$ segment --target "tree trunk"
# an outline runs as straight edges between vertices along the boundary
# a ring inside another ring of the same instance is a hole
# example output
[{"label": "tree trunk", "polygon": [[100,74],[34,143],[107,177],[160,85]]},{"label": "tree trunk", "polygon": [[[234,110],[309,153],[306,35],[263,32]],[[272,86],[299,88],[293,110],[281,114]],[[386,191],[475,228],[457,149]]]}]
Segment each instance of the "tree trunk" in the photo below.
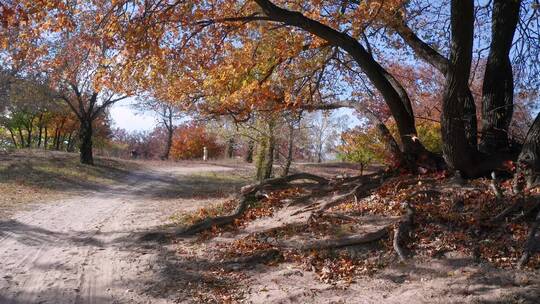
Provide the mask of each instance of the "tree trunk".
[{"label": "tree trunk", "polygon": [[65,119],[66,121],[65,117],[61,122],[59,127],[56,128],[55,140],[54,145],[55,143],[55,150],[60,150],[61,132],[62,129],[65,123]]},{"label": "tree trunk", "polygon": [[25,143],[24,138],[22,131],[22,130],[19,126],[18,131],[18,132],[20,140],[20,146],[21,148],[25,147]]},{"label": "tree trunk", "polygon": [[9,127],[8,126],[8,130],[10,133],[11,137],[14,147],[16,148],[18,147],[17,143],[13,130]]},{"label": "tree trunk", "polygon": [[536,184],[540,183],[540,114],[538,114],[533,124],[529,130],[523,147],[518,159],[518,164],[517,168],[518,172],[518,176],[522,175],[527,183],[527,187],[531,187]]},{"label": "tree trunk", "polygon": [[39,148],[41,147],[43,131],[43,114],[44,113],[40,114],[38,124],[39,127],[38,138],[37,148]]},{"label": "tree trunk", "polygon": [[255,145],[254,141],[250,139],[247,144],[247,149],[245,157],[245,162],[250,163],[254,162],[253,161],[254,145]]},{"label": "tree trunk", "polygon": [[48,128],[46,124],[44,127],[44,146],[43,146],[45,150],[48,148]]},{"label": "tree trunk", "polygon": [[475,175],[474,168],[474,162],[477,150],[471,147],[467,134],[466,121],[462,118],[466,115],[465,107],[470,97],[468,93],[468,83],[470,72],[472,54],[474,11],[474,5],[472,0],[452,0],[451,5],[451,28],[452,32],[451,47],[450,66],[446,77],[446,81],[443,98],[443,108],[441,120],[443,145],[443,151],[446,162],[451,169],[459,170],[467,176]]},{"label": "tree trunk", "polygon": [[166,145],[164,153],[162,157],[162,159],[167,160],[169,159],[173,141],[174,129],[172,128],[167,127],[167,138]]},{"label": "tree trunk", "polygon": [[92,126],[92,122],[88,117],[83,117],[80,122],[79,141],[80,158],[80,162],[83,164],[94,165],[92,146],[93,145],[92,140],[92,133],[93,131]]},{"label": "tree trunk", "polygon": [[264,167],[264,170],[263,179],[266,179],[271,178],[273,169],[274,158],[275,144],[275,138],[273,132],[273,130],[271,130],[271,134],[268,138],[268,142],[266,152]]},{"label": "tree trunk", "polygon": [[513,96],[514,92],[512,67],[509,55],[512,45],[514,35],[519,17],[519,13],[521,0],[494,0],[492,16],[492,39],[490,47],[490,51],[487,62],[483,85],[482,112],[482,131],[480,145],[481,152],[492,154],[509,148],[508,133],[513,113]]},{"label": "tree trunk", "polygon": [[32,117],[28,122],[27,126],[26,124],[27,132],[27,148],[31,148],[32,140],[33,123],[34,117]]},{"label": "tree trunk", "polygon": [[391,160],[390,161],[393,167],[409,166],[411,164],[407,164],[408,160],[406,160],[403,154],[400,149],[398,144],[386,126],[382,121],[376,121],[376,129],[379,136],[385,145],[386,150],[390,153]]},{"label": "tree trunk", "polygon": [[235,142],[234,138],[231,137],[228,141],[227,144],[226,157],[230,159],[234,157],[234,146]]},{"label": "tree trunk", "polygon": [[289,132],[287,156],[285,165],[283,171],[282,176],[287,176],[289,173],[292,161],[293,156],[294,138],[294,125],[290,123],[289,128]]},{"label": "tree trunk", "polygon": [[66,149],[67,152],[73,152],[73,143],[74,139],[73,136],[73,132],[74,131],[70,132],[68,137]]},{"label": "tree trunk", "polygon": [[261,136],[259,141],[257,154],[256,163],[256,176],[257,180],[262,181],[264,178],[264,171],[265,165],[264,167],[265,162],[267,146],[268,145],[267,140],[264,136]]}]

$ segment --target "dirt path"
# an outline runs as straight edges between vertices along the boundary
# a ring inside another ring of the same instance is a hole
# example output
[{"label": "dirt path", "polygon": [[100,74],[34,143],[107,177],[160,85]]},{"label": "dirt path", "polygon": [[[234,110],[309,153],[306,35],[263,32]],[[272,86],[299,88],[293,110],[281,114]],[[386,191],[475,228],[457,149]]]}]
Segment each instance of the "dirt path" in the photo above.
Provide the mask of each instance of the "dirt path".
[{"label": "dirt path", "polygon": [[130,175],[124,184],[101,191],[93,192],[65,200],[38,205],[34,210],[17,214],[8,220],[0,221],[0,303],[141,303],[170,303],[166,298],[161,297],[158,290],[147,291],[155,289],[156,275],[163,269],[154,269],[155,265],[164,265],[155,261],[167,257],[165,249],[154,241],[145,241],[143,236],[148,236],[148,232],[166,222],[171,213],[171,200],[165,200],[174,188],[177,199],[174,204],[186,210],[197,208],[202,200],[189,199],[197,191],[185,175],[183,185],[181,175],[205,172],[232,170],[225,167],[199,165],[186,168],[176,167],[137,172]]}]

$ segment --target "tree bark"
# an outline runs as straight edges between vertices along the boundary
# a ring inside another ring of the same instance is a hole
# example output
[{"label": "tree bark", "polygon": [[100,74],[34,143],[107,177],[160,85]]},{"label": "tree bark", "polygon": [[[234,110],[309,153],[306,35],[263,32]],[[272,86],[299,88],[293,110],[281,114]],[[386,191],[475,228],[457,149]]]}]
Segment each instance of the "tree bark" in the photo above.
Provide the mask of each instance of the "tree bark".
[{"label": "tree bark", "polygon": [[[448,74],[451,64],[449,60],[434,49],[428,44],[422,41],[403,21],[395,23],[393,28],[414,51],[418,56],[430,64],[442,73],[446,77]],[[477,145],[477,123],[476,106],[475,101],[469,86],[460,86],[461,94],[464,99],[464,115],[463,115],[465,134],[469,145],[472,149],[476,149]]]},{"label": "tree bark", "polygon": [[536,184],[540,183],[540,114],[538,114],[533,124],[529,130],[523,147],[518,159],[517,173],[525,178],[528,187],[531,187]]},{"label": "tree bark", "polygon": [[172,147],[174,131],[175,130],[171,127],[166,127],[167,131],[167,138],[166,145],[164,153],[162,157],[164,160],[168,160],[170,155],[170,151]]},{"label": "tree bark", "polygon": [[84,164],[93,165],[94,163],[92,147],[93,148],[92,136],[93,134],[92,123],[91,119],[87,117],[83,117],[80,122],[79,141],[80,158],[80,162]]},{"label": "tree bark", "polygon": [[490,47],[490,51],[487,62],[483,85],[482,108],[482,130],[480,144],[480,151],[487,153],[495,153],[509,148],[508,134],[513,112],[513,96],[514,92],[512,67],[509,54],[511,49],[515,31],[519,17],[519,13],[521,0],[494,0],[492,16],[492,39]]},{"label": "tree bark", "polygon": [[472,0],[452,0],[451,5],[451,29],[452,33],[451,46],[450,65],[446,77],[446,81],[443,98],[443,108],[441,120],[444,158],[451,169],[459,170],[467,176],[473,176],[476,174],[475,167],[475,157],[478,151],[471,146],[470,139],[467,135],[467,124],[463,117],[466,115],[466,105],[470,97],[468,93],[468,83],[472,58],[473,34],[474,12],[474,5]]}]

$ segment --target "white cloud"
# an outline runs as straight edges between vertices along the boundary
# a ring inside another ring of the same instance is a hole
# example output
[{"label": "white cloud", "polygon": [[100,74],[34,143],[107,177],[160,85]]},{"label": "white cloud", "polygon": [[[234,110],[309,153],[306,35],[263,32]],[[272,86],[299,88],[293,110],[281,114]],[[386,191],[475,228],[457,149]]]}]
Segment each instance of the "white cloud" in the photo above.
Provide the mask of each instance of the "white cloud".
[{"label": "white cloud", "polygon": [[115,104],[111,107],[109,111],[114,123],[114,127],[125,129],[129,131],[140,131],[151,130],[156,127],[157,123],[155,115],[151,112],[146,112],[142,113],[132,108],[133,99],[126,99]]}]

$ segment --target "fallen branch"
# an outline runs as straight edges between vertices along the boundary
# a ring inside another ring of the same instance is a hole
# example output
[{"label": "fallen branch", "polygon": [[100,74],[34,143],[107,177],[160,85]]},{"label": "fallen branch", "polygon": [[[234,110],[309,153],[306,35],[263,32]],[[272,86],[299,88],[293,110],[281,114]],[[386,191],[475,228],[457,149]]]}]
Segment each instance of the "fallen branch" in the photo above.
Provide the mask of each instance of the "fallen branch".
[{"label": "fallen branch", "polygon": [[406,257],[405,253],[402,247],[401,247],[405,237],[407,237],[412,229],[414,213],[414,209],[407,203],[405,205],[406,213],[402,219],[394,229],[393,247],[401,261],[405,263]]},{"label": "fallen branch", "polygon": [[524,250],[523,254],[518,263],[518,268],[520,269],[524,267],[527,263],[531,256],[536,250],[537,243],[536,240],[536,233],[538,229],[540,226],[540,210],[537,214],[537,215],[535,220],[531,226]]}]

